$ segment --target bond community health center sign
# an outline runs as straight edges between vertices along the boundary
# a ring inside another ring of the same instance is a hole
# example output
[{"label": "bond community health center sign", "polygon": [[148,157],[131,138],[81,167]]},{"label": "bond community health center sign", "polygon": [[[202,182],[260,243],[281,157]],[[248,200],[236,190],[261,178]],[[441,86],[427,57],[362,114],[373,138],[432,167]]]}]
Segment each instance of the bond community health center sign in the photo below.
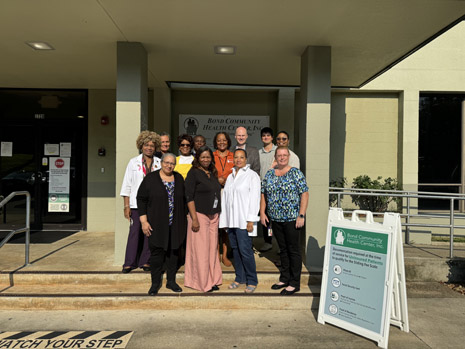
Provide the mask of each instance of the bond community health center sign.
[{"label": "bond community health center sign", "polygon": [[228,133],[232,140],[232,144],[235,144],[234,137],[236,128],[241,126],[246,128],[249,137],[247,141],[248,144],[258,148],[258,149],[262,147],[260,132],[263,127],[269,127],[269,116],[232,115],[209,115],[187,114],[179,114],[179,134],[186,133],[192,136],[199,134],[204,136],[206,139],[206,143],[209,147],[213,147],[213,141],[214,137],[217,132],[224,132]]},{"label": "bond community health center sign", "polygon": [[[328,322],[376,341],[380,347],[387,347],[389,330],[389,324],[395,324],[408,333],[408,326],[405,280],[401,234],[400,215],[393,213],[386,213],[383,224],[375,223],[371,212],[365,211],[355,211],[350,221],[343,218],[342,209],[331,209],[329,213],[323,277],[318,322],[323,323]],[[360,221],[359,214],[366,216],[366,221]]]}]

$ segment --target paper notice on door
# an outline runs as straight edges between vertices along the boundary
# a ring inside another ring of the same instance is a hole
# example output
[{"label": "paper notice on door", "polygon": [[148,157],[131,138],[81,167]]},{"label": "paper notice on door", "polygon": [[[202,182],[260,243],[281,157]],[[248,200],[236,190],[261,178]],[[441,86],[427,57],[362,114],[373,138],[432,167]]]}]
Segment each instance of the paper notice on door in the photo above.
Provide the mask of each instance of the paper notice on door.
[{"label": "paper notice on door", "polygon": [[64,157],[51,157],[49,163],[49,189],[48,212],[69,212],[69,203],[70,181],[70,158]]},{"label": "paper notice on door", "polygon": [[13,153],[13,149],[12,151],[13,146],[13,142],[1,142],[1,156],[4,157],[12,157]]},{"label": "paper notice on door", "polygon": [[60,154],[58,154],[62,157],[71,157],[71,143],[60,143]]},{"label": "paper notice on door", "polygon": [[49,156],[58,156],[60,155],[59,152],[60,151],[59,144],[44,144],[44,155]]}]

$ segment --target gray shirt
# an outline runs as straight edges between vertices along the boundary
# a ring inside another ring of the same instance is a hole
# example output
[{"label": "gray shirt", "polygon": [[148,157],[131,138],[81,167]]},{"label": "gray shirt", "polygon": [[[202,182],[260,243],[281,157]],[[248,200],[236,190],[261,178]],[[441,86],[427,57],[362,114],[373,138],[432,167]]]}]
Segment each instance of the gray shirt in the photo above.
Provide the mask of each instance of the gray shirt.
[{"label": "gray shirt", "polygon": [[267,152],[263,147],[259,150],[260,164],[260,178],[262,181],[264,177],[268,170],[271,169],[271,166],[274,160],[275,152],[277,146],[275,145],[274,144],[271,150]]}]

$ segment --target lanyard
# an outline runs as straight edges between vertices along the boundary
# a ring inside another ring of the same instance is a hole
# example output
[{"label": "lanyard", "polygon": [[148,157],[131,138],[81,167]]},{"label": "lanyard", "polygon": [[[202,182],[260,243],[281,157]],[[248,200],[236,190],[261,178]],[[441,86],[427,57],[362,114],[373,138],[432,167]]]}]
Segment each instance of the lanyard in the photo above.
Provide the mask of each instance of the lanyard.
[{"label": "lanyard", "polygon": [[218,152],[218,156],[220,163],[220,165],[222,169],[223,174],[224,173],[228,158],[229,152],[229,150],[225,158],[224,164],[223,164],[221,156],[220,156]]}]

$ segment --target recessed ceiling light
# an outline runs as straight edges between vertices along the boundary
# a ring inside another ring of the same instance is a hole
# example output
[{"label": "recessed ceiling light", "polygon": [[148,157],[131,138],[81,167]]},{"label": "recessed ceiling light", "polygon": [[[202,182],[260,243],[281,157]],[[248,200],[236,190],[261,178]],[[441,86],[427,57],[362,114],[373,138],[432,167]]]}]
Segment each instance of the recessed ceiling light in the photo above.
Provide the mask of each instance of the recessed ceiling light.
[{"label": "recessed ceiling light", "polygon": [[25,43],[34,49],[37,50],[54,50],[54,48],[52,46],[45,42],[27,42]]},{"label": "recessed ceiling light", "polygon": [[234,46],[216,46],[215,45],[214,50],[216,54],[230,55],[234,55],[236,52],[236,47]]},{"label": "recessed ceiling light", "polygon": [[78,115],[77,118],[82,119],[84,119],[86,117],[82,115]]}]

